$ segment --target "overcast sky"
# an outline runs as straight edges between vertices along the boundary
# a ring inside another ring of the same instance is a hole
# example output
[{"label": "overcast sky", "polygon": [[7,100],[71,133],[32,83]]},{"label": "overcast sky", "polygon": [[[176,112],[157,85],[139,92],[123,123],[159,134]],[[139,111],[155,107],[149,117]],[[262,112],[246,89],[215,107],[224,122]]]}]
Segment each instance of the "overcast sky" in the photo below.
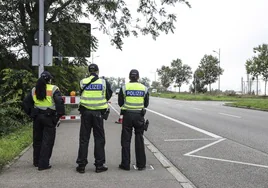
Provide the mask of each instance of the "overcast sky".
[{"label": "overcast sky", "polygon": [[[97,30],[92,30],[93,34],[99,38],[99,48],[94,55],[94,63],[98,64],[100,69],[100,75],[106,76],[123,77],[127,77],[130,70],[134,68],[140,70],[140,77],[148,77],[152,82],[155,78],[155,71],[163,65],[169,65],[173,59],[180,58],[184,64],[191,66],[193,71],[197,68],[202,57],[206,54],[210,54],[219,57],[212,51],[221,49],[221,66],[224,70],[221,80],[221,90],[241,90],[241,76],[246,80],[245,61],[253,56],[253,48],[264,43],[268,43],[268,0],[188,0],[193,8],[189,8],[183,4],[178,4],[175,9],[178,17],[175,33],[167,35],[163,33],[155,42],[150,36],[143,36],[126,38],[124,41],[123,51],[118,50],[113,46],[110,45],[110,38]],[[218,83],[214,83],[211,88],[218,89]],[[181,88],[188,91],[189,85],[185,85]],[[93,23],[91,27],[99,27]],[[263,93],[264,88],[262,84],[261,89]]]}]

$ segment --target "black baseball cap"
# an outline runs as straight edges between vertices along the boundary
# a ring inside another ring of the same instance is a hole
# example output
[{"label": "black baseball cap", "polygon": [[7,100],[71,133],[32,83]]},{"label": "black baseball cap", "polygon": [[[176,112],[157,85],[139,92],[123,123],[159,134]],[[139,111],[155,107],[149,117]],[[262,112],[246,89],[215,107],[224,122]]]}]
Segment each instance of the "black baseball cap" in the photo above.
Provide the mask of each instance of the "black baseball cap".
[{"label": "black baseball cap", "polygon": [[132,69],[129,74],[129,77],[139,77],[139,71],[135,69]]},{"label": "black baseball cap", "polygon": [[50,73],[51,72],[45,71],[41,73],[41,77],[43,78],[47,81],[54,78],[53,77]]},{"label": "black baseball cap", "polygon": [[95,64],[90,64],[88,68],[89,72],[94,72],[99,71],[99,69],[97,65]]}]

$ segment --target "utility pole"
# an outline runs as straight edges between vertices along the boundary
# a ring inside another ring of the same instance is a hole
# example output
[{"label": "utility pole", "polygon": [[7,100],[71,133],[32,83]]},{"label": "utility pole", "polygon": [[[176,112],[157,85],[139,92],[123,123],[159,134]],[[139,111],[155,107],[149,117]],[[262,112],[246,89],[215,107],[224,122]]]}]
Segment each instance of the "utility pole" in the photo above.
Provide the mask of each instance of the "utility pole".
[{"label": "utility pole", "polygon": [[46,0],[39,0],[39,71],[38,73],[40,78],[42,72],[44,71],[44,1]]}]

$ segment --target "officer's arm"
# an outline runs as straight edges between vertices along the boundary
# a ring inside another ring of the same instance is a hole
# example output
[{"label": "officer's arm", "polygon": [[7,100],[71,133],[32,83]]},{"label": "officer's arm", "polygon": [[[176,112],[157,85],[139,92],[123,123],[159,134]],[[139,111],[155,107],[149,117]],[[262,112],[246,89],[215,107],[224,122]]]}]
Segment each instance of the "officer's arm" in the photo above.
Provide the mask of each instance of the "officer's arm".
[{"label": "officer's arm", "polygon": [[120,88],[120,90],[118,94],[118,103],[120,107],[124,105],[124,97],[122,88]]},{"label": "officer's arm", "polygon": [[105,79],[106,83],[106,99],[107,101],[112,97],[113,91],[112,91],[110,83],[106,80]]},{"label": "officer's arm", "polygon": [[146,109],[149,105],[149,93],[148,91],[145,95],[144,102],[144,106]]},{"label": "officer's arm", "polygon": [[34,106],[34,103],[31,92],[25,97],[25,99],[23,101],[23,106],[22,104],[24,112],[29,116],[31,115],[31,110]]},{"label": "officer's arm", "polygon": [[60,93],[59,89],[58,89],[54,92],[53,97],[55,104],[57,115],[60,117],[64,115],[65,115],[65,108],[64,101],[62,97],[61,92]]}]

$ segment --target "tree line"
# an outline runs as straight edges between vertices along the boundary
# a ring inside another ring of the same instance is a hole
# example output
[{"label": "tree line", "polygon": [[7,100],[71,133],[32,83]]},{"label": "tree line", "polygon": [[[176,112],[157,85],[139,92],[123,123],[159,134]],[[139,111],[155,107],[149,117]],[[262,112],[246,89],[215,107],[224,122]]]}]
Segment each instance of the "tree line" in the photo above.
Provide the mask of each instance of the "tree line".
[{"label": "tree line", "polygon": [[211,92],[211,84],[215,83],[218,80],[219,76],[223,74],[224,70],[219,66],[219,62],[218,58],[211,55],[204,55],[199,64],[198,68],[193,72],[191,67],[188,65],[183,63],[181,59],[176,59],[171,61],[170,66],[163,66],[157,70],[159,77],[160,82],[153,81],[152,87],[158,89],[167,90],[174,83],[174,87],[178,87],[180,93],[180,89],[183,84],[189,84],[191,79],[193,79],[192,83],[190,86],[190,91],[196,93],[202,93],[207,92],[206,86],[208,86]]}]

